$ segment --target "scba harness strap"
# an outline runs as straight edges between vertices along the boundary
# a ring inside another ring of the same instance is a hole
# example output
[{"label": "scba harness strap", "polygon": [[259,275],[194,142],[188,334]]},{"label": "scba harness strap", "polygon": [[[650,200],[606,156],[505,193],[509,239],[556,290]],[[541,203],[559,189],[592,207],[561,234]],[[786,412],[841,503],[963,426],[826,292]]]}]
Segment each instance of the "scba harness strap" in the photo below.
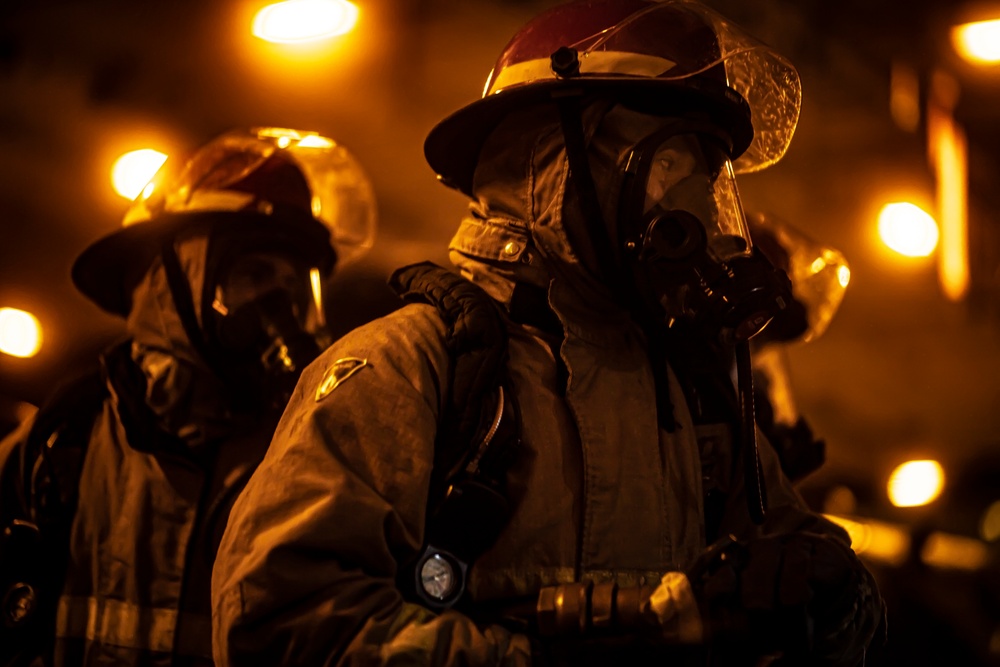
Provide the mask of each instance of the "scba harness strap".
[{"label": "scba harness strap", "polygon": [[388,283],[405,302],[433,304],[448,328],[446,344],[452,363],[450,387],[438,428],[423,551],[411,564],[401,569],[400,586],[427,607],[439,611],[459,604],[464,596],[466,574],[473,561],[493,544],[507,523],[512,510],[506,488],[506,474],[519,449],[520,427],[518,410],[511,390],[505,390],[508,339],[501,307],[478,286],[456,274],[428,261],[398,269]]}]

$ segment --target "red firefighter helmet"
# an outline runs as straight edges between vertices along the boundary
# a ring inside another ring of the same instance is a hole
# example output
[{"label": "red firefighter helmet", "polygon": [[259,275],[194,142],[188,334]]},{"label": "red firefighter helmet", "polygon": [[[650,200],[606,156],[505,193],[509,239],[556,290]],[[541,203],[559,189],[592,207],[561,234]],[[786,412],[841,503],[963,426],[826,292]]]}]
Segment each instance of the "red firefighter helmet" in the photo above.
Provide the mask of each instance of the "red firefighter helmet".
[{"label": "red firefighter helmet", "polygon": [[[431,131],[425,143],[425,157],[444,183],[471,195],[473,175],[482,145],[492,130],[512,110],[546,102],[563,91],[581,89],[635,104],[644,110],[673,116],[692,111],[705,113],[730,135],[736,172],[758,171],[777,161],[785,153],[797,123],[802,91],[796,69],[785,59],[712,10],[692,0],[581,0],[545,11],[517,32],[502,52],[488,78],[482,98],[446,118]],[[571,76],[557,74],[552,67],[552,55],[563,46],[577,51],[579,67]]]},{"label": "red firefighter helmet", "polygon": [[133,202],[122,220],[122,228],[96,241],[77,258],[72,270],[72,279],[79,290],[106,311],[125,316],[131,308],[131,293],[164,242],[182,229],[197,225],[246,225],[269,230],[295,246],[300,255],[325,274],[371,247],[377,222],[372,182],[352,154],[339,144],[315,133],[282,128],[256,128],[227,132],[197,150],[188,161],[168,160]]}]

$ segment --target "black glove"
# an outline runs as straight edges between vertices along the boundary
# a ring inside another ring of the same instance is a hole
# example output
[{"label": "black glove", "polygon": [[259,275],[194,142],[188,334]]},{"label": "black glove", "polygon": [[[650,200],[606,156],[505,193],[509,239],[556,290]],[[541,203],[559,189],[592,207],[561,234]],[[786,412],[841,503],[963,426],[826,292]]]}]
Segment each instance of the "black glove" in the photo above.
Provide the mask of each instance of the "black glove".
[{"label": "black glove", "polygon": [[782,664],[855,665],[859,663],[885,611],[873,579],[850,548],[838,539],[819,534],[802,532],[762,538],[743,543],[727,538],[710,548],[689,574],[705,620],[710,643],[726,654],[782,656]]}]

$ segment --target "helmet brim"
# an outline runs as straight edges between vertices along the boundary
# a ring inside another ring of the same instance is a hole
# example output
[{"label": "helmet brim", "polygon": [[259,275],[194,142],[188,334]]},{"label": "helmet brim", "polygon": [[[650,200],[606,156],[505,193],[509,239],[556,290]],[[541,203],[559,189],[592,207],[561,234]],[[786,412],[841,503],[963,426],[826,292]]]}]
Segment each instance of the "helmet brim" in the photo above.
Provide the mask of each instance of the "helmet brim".
[{"label": "helmet brim", "polygon": [[106,312],[127,318],[132,306],[132,293],[141,280],[160,251],[164,241],[183,229],[189,229],[201,224],[207,227],[223,224],[257,225],[259,229],[271,232],[294,241],[306,257],[324,272],[330,271],[337,259],[329,241],[329,231],[320,223],[310,218],[293,221],[299,233],[290,234],[285,230],[275,229],[268,215],[245,212],[215,212],[165,214],[150,222],[132,225],[117,230],[95,241],[78,256],[71,269],[72,282],[80,292]]},{"label": "helmet brim", "polygon": [[158,252],[161,240],[167,232],[160,224],[138,224],[119,229],[99,239],[86,248],[76,259],[71,270],[71,276],[74,284],[81,293],[108,313],[126,317],[131,309],[131,294]]},{"label": "helmet brim", "polygon": [[732,144],[730,156],[734,160],[751,146],[753,134],[749,105],[736,91],[715,81],[692,78],[683,80],[641,79],[606,76],[571,79],[557,79],[506,89],[476,101],[445,118],[432,129],[425,140],[424,151],[426,160],[444,184],[473,197],[473,178],[481,150],[488,137],[508,114],[519,108],[553,102],[559,98],[570,95],[610,97],[635,110],[660,115],[678,116],[693,113],[703,113],[730,136]]}]

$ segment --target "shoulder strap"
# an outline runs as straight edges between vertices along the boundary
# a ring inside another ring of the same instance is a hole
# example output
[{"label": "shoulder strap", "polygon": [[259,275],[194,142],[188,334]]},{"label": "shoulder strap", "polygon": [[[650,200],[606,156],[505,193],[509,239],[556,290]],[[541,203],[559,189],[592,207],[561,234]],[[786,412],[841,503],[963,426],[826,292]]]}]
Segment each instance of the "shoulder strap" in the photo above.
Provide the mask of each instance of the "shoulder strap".
[{"label": "shoulder strap", "polygon": [[495,406],[488,398],[495,394],[501,383],[507,356],[508,339],[504,322],[498,304],[481,288],[457,274],[430,262],[424,262],[400,268],[392,274],[388,284],[407,303],[425,303],[435,306],[448,328],[446,343],[452,363],[451,385],[439,423],[435,468],[446,477],[468,454],[472,443],[486,421],[493,417]]},{"label": "shoulder strap", "polygon": [[480,554],[493,544],[509,520],[511,504],[506,487],[506,474],[520,446],[520,421],[513,393],[506,400],[503,387],[508,349],[507,329],[498,304],[480,288],[457,274],[430,263],[420,263],[395,271],[389,284],[404,301],[434,305],[448,329],[445,342],[452,362],[450,387],[439,419],[423,549],[415,559],[399,569],[399,586],[416,601],[437,612],[460,604],[465,596],[467,571]]}]

